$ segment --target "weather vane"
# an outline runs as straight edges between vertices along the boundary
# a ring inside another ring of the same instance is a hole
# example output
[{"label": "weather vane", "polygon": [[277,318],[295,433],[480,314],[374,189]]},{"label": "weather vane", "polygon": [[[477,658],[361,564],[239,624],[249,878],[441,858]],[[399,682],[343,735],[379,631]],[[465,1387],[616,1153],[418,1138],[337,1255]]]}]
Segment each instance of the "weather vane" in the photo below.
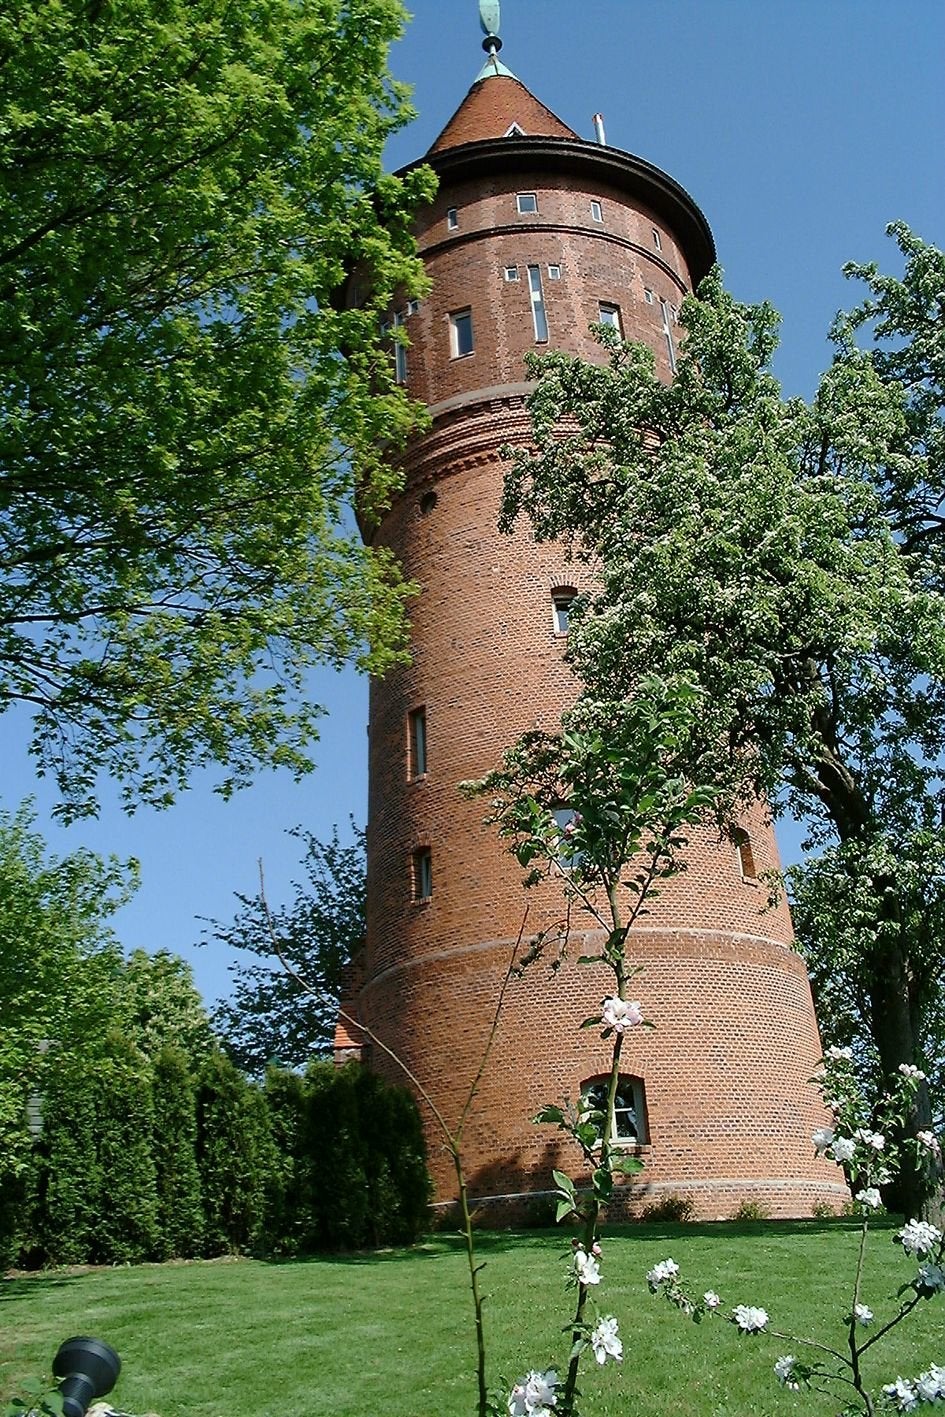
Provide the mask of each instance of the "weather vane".
[{"label": "weather vane", "polygon": [[480,23],[486,37],[483,43],[483,47],[490,56],[495,56],[502,47],[502,41],[499,37],[500,21],[500,5],[499,0],[479,0]]}]

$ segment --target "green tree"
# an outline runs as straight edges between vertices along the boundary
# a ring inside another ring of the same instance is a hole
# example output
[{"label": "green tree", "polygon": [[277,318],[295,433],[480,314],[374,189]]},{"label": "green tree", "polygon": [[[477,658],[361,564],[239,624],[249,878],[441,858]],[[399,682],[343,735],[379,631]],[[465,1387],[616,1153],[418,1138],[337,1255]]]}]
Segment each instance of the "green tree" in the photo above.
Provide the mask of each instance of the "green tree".
[{"label": "green tree", "polygon": [[[847,268],[870,286],[869,298],[834,328],[835,356],[812,401],[784,400],[769,367],[777,342],[778,318],[770,306],[742,307],[725,292],[717,270],[682,307],[685,340],[672,386],[656,378],[651,352],[601,332],[611,358],[602,367],[551,354],[532,366],[540,381],[532,402],[534,450],[519,450],[508,477],[502,522],[527,514],[539,537],[563,536],[600,569],[600,588],[575,606],[568,655],[596,698],[618,703],[630,698],[653,665],[698,685],[705,708],[689,746],[691,780],[716,783],[719,816],[731,821],[738,802],[761,794],[806,819],[814,846],[835,848],[834,863],[841,871],[865,874],[876,911],[857,936],[857,974],[881,1074],[889,1080],[902,1064],[921,1065],[930,1012],[930,980],[942,970],[942,935],[917,931],[920,902],[937,896],[944,806],[941,769],[945,727],[945,560],[943,392],[945,381],[945,257],[898,224],[891,229],[906,260],[903,279],[881,277],[872,266]],[[929,1096],[921,1090],[913,1123],[929,1125]],[[915,1176],[899,1197],[911,1209],[919,1201]],[[872,347],[859,349],[855,336],[869,330]]]},{"label": "green tree", "polygon": [[[66,818],[93,811],[99,772],[119,782],[125,802],[166,802],[201,764],[224,764],[222,792],[244,782],[258,762],[304,770],[319,711],[300,691],[311,665],[352,663],[379,672],[404,653],[407,586],[388,554],[362,545],[346,512],[354,488],[367,511],[385,501],[397,479],[385,456],[413,424],[414,410],[394,383],[377,318],[397,289],[418,295],[423,281],[409,228],[415,202],[431,193],[432,175],[382,176],[382,144],[411,114],[403,89],[388,77],[386,52],[405,22],[400,0],[149,0],[118,7],[91,0],[25,0],[0,16],[0,711],[19,700],[34,711],[33,751],[39,771],[56,777]],[[364,302],[352,309],[338,295],[354,269]]]},{"label": "green tree", "polygon": [[[343,971],[363,941],[365,898],[364,833],[351,822],[354,842],[342,845],[336,826],[328,843],[296,828],[292,833],[305,843],[305,881],[295,884],[293,904],[270,912],[262,892],[253,897],[236,895],[241,907],[230,924],[211,923],[210,940],[259,957],[262,963],[232,965],[233,996],[218,1007],[213,1020],[238,1066],[260,1075],[270,1061],[297,1068],[331,1049]],[[308,987],[304,988],[275,958],[275,949]]]}]

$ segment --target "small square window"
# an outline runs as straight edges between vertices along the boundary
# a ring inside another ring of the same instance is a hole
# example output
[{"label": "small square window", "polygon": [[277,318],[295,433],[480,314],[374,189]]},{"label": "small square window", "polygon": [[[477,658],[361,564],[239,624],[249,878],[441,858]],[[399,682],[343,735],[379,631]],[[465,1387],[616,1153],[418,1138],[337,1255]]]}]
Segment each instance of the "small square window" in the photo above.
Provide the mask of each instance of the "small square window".
[{"label": "small square window", "polygon": [[427,771],[427,740],[425,708],[421,707],[411,712],[408,717],[408,750],[409,756],[408,767],[409,777],[416,778],[425,775]]},{"label": "small square window", "polygon": [[412,864],[412,885],[413,899],[418,902],[428,900],[432,895],[432,854],[430,848],[422,848],[413,853]]},{"label": "small square window", "polygon": [[654,304],[654,295],[652,290],[648,288],[644,288],[644,298],[646,303]]},{"label": "small square window", "polygon": [[412,299],[408,301],[407,308],[407,315],[413,315],[419,311],[420,303],[419,299]]},{"label": "small square window", "polygon": [[449,319],[450,323],[451,353],[453,358],[463,357],[472,353],[474,348],[472,322],[470,309],[450,313]]},{"label": "small square window", "polygon": [[549,280],[561,280],[561,269],[560,265],[554,264],[547,267]]},{"label": "small square window", "polygon": [[590,205],[591,207],[591,214],[593,222],[602,223],[603,221],[602,206],[600,201],[596,200],[592,200]]},{"label": "small square window", "polygon": [[614,328],[618,333],[622,334],[622,327],[620,309],[618,305],[602,302],[599,305],[599,314],[598,319],[600,324],[608,325]]},{"label": "small square window", "polygon": [[515,282],[519,281],[519,271],[517,266],[506,266],[504,269],[504,278],[506,282]]},{"label": "small square window", "polygon": [[458,211],[456,207],[452,207],[447,209],[446,217],[447,221],[447,226],[449,230],[454,230],[458,228]]},{"label": "small square window", "polygon": [[662,250],[662,242],[660,233],[656,228],[652,228],[652,233],[654,245],[657,250]]},{"label": "small square window", "polygon": [[538,212],[537,194],[533,193],[519,193],[517,196],[517,209],[520,214],[533,214]]}]

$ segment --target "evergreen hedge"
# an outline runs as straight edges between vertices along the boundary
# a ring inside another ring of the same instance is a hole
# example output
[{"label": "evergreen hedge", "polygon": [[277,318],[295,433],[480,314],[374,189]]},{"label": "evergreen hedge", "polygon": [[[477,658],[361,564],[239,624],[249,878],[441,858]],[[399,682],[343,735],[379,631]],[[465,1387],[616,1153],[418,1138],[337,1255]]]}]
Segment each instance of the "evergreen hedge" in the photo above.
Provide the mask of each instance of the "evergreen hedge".
[{"label": "evergreen hedge", "polygon": [[43,1126],[29,1170],[15,1180],[5,1176],[0,1201],[0,1264],[116,1263],[239,1252],[291,1254],[411,1243],[426,1224],[430,1190],[422,1128],[413,1097],[352,1062],[341,1068],[317,1062],[302,1076],[271,1067],[262,1086],[249,1082],[221,1051],[211,1054],[196,1069],[177,1048],[164,1047],[150,1060],[122,1036],[112,1036],[96,1055],[50,1056],[43,1087]]}]

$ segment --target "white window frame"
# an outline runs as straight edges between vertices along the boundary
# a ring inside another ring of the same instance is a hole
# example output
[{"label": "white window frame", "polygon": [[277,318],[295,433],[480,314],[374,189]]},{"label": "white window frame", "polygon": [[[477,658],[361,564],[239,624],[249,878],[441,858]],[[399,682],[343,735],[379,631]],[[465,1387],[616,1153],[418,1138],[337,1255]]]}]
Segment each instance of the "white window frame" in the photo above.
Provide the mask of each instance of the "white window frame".
[{"label": "white window frame", "polygon": [[553,626],[556,635],[566,636],[568,632],[571,607],[577,597],[577,591],[570,587],[557,587],[551,593]]},{"label": "white window frame", "polygon": [[454,207],[447,208],[446,216],[447,230],[457,230],[459,225],[458,216],[458,209]]},{"label": "white window frame", "polygon": [[661,235],[658,229],[654,227],[652,231],[654,246],[658,251],[662,251],[662,240]]},{"label": "white window frame", "polygon": [[516,265],[504,267],[504,280],[507,282],[518,282],[520,279],[519,268]]},{"label": "white window frame", "polygon": [[[523,192],[517,194],[516,198],[517,210],[519,214],[538,215],[538,200],[537,193],[533,192]],[[534,205],[523,205],[523,203],[530,203]]]},{"label": "white window frame", "polygon": [[415,903],[421,903],[431,899],[433,891],[432,868],[432,850],[428,847],[421,847],[413,852],[412,861],[412,885],[413,899]]},{"label": "white window frame", "polygon": [[[615,1102],[615,1134],[610,1139],[610,1145],[629,1149],[648,1144],[645,1096],[642,1079],[629,1074],[620,1074]],[[606,1109],[606,1101],[608,1081],[606,1077],[589,1078],[582,1083],[580,1091],[582,1106],[586,1098],[592,1102],[595,1111],[603,1113]],[[621,1134],[621,1118],[624,1118],[624,1130]],[[631,1126],[634,1134],[628,1134]]]},{"label": "white window frame", "polygon": [[[408,370],[407,353],[407,347],[394,338],[395,379],[398,384],[406,383]],[[395,312],[393,319],[394,330],[404,325],[405,317],[404,312]]]},{"label": "white window frame", "polygon": [[615,303],[600,301],[598,305],[598,323],[611,326],[623,338],[622,318],[620,306]]},{"label": "white window frame", "polygon": [[663,331],[666,341],[669,362],[671,371],[675,374],[677,370],[677,361],[672,330],[672,308],[667,301],[661,298],[660,303],[663,327]]},{"label": "white window frame", "polygon": [[[451,358],[466,358],[474,352],[475,346],[472,322],[471,307],[466,308],[449,313]],[[468,329],[468,337],[469,347],[464,349],[460,346],[465,342],[461,337],[462,329]]]},{"label": "white window frame", "polygon": [[548,323],[544,300],[540,265],[527,265],[530,304],[532,310],[535,341],[539,343],[547,343],[549,338]]},{"label": "white window frame", "polygon": [[652,289],[644,286],[644,299],[647,304],[655,304],[655,297]]},{"label": "white window frame", "polygon": [[410,316],[418,313],[420,306],[420,300],[416,298],[413,298],[408,301],[407,308],[407,315]]},{"label": "white window frame", "polygon": [[549,280],[561,280],[561,264],[548,264],[547,271]]},{"label": "white window frame", "polygon": [[596,223],[603,223],[603,216],[602,205],[600,201],[596,199],[592,199],[590,205],[592,220]]}]

